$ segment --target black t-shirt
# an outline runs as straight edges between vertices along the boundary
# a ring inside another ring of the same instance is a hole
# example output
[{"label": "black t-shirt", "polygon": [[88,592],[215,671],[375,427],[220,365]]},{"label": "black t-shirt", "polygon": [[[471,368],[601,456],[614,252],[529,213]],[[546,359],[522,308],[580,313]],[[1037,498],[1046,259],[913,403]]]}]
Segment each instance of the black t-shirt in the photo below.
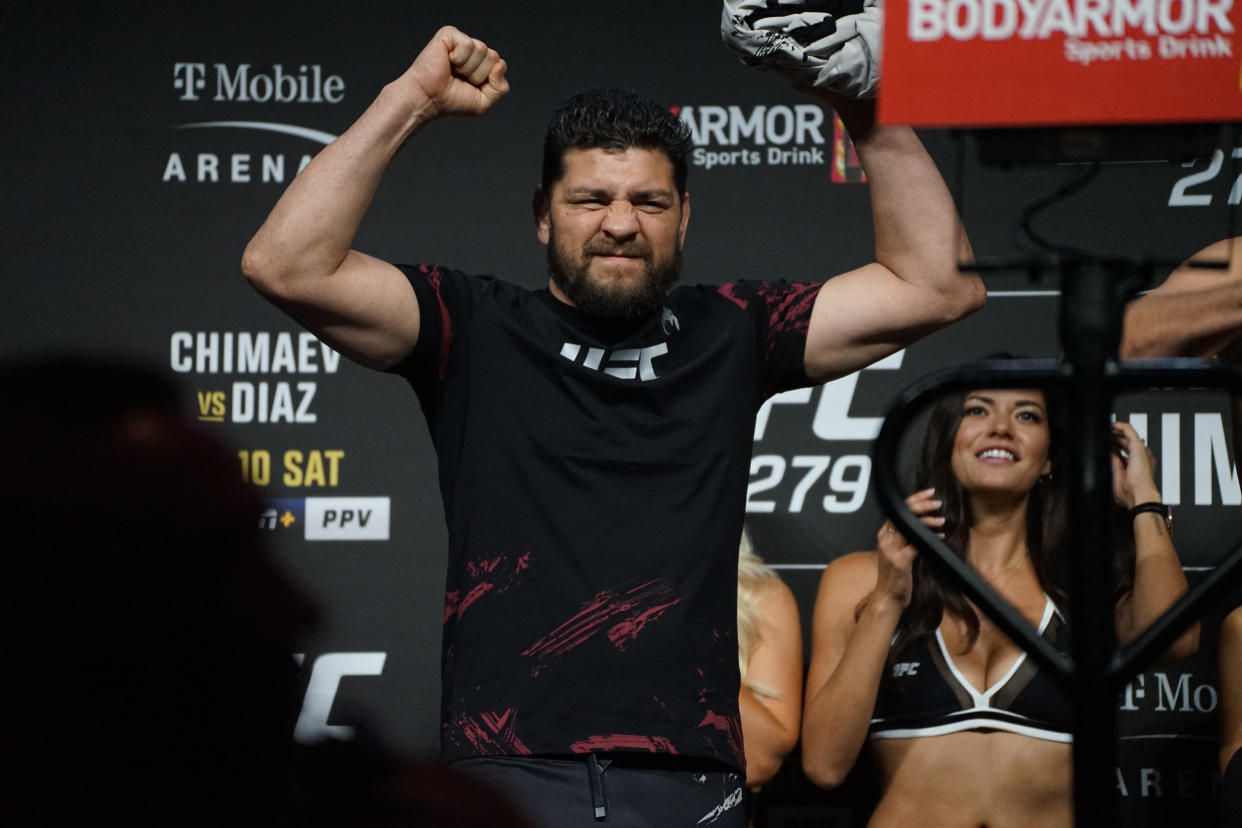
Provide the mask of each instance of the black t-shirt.
[{"label": "black t-shirt", "polygon": [[591,751],[641,751],[704,758],[742,767],[736,632],[736,567],[756,410],[771,393],[808,384],[803,365],[806,329],[819,285],[757,282],[674,288],[661,312],[641,321],[620,323],[590,317],[556,300],[547,290],[532,291],[498,280],[425,265],[404,268],[418,298],[422,322],[418,346],[396,370],[413,383],[435,444],[450,545],[443,635],[442,756],[447,760],[480,755],[570,754]]}]

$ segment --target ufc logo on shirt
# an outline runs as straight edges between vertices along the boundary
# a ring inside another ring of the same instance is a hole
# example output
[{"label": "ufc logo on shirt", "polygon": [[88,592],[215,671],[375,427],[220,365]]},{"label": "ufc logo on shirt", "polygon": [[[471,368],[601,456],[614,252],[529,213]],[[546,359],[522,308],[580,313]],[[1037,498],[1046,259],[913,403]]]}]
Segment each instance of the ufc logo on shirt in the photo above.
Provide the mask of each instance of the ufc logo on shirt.
[{"label": "ufc logo on shirt", "polygon": [[893,664],[892,673],[894,678],[899,678],[905,676],[916,676],[920,662],[906,662]]},{"label": "ufc logo on shirt", "polygon": [[[580,364],[589,369],[596,370],[621,379],[648,381],[658,378],[653,366],[653,359],[668,353],[668,347],[666,342],[644,348],[624,349],[610,352],[599,348],[587,348]],[[560,352],[561,356],[577,364],[585,346],[566,342]]]}]

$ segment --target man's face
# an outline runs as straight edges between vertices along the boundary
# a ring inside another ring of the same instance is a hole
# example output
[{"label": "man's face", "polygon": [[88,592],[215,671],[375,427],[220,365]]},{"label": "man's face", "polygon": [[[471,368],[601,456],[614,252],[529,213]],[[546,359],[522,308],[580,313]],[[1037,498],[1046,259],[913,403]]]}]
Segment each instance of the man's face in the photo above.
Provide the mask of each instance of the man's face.
[{"label": "man's face", "polygon": [[610,150],[591,148],[567,150],[564,157],[564,175],[536,204],[537,230],[540,241],[547,245],[551,292],[560,300],[598,317],[627,318],[642,316],[659,308],[668,289],[679,277],[681,254],[689,213],[689,197],[676,191],[671,160],[662,151],[643,149]]}]

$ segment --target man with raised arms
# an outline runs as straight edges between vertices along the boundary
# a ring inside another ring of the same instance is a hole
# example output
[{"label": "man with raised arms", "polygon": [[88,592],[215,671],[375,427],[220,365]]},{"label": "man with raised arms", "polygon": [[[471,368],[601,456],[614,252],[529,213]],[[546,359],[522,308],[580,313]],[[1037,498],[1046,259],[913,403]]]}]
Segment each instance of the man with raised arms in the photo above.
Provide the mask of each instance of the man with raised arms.
[{"label": "man with raised arms", "polygon": [[507,93],[506,63],[482,42],[450,27],[439,30],[406,72],[386,87],[358,121],[294,179],[244,253],[242,269],[259,291],[339,351],[365,365],[407,377],[419,397],[437,453],[449,542],[442,679],[442,757],[513,790],[538,824],[744,824],[735,609],[737,540],[741,532],[755,412],[770,394],[853,372],[980,307],[985,293],[979,278],[956,269],[968,246],[950,196],[934,164],[910,129],[874,126],[870,104],[833,100],[852,134],[871,185],[876,241],[875,262],[817,284],[746,281],[675,288],[690,209],[685,180],[690,139],[683,123],[655,103],[627,93],[593,90],[571,97],[551,116],[535,210],[536,235],[547,248],[549,287],[537,291],[432,265],[396,266],[351,249],[352,240],[389,162],[410,137],[435,118],[485,113]]}]

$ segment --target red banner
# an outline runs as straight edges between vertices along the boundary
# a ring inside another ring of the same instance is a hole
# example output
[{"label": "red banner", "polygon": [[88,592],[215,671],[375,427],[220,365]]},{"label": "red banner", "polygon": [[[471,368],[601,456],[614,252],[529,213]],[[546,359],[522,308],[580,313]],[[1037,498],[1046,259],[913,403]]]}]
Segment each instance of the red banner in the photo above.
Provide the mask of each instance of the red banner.
[{"label": "red banner", "polygon": [[887,0],[879,104],[880,121],[921,126],[1029,126],[1242,120],[1242,62],[1237,33],[1241,18],[1237,0]]}]

